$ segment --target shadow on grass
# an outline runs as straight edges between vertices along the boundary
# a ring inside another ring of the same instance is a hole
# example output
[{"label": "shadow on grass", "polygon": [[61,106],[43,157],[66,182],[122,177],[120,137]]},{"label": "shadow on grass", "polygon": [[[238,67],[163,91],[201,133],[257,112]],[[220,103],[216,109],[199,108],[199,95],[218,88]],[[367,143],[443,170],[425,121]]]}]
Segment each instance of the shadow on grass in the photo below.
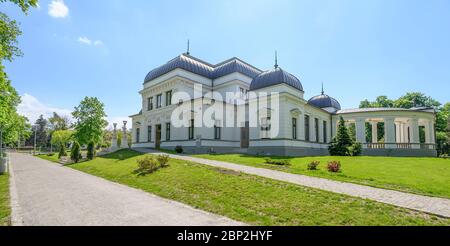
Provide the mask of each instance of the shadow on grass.
[{"label": "shadow on grass", "polygon": [[142,153],[134,150],[128,149],[123,149],[115,152],[111,153],[101,156],[97,157],[100,158],[107,159],[124,160],[138,156],[145,155],[145,153]]}]

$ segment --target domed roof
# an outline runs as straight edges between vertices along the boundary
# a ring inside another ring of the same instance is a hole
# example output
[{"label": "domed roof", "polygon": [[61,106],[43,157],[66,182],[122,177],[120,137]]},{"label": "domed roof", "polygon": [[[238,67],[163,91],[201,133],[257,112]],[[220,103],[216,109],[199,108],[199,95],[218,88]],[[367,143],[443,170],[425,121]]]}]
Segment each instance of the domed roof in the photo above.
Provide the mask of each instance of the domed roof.
[{"label": "domed roof", "polygon": [[216,65],[213,65],[199,59],[188,54],[183,54],[176,57],[165,64],[149,72],[144,80],[144,84],[178,68],[197,74],[210,79],[216,79],[227,75],[236,72],[238,72],[252,78],[256,77],[261,71],[238,58],[234,57],[230,59]]},{"label": "domed roof", "polygon": [[213,70],[212,65],[206,63],[200,60],[186,54],[183,54],[176,57],[165,64],[149,72],[146,77],[144,83],[154,79],[167,73],[178,68],[180,68],[202,76],[207,77],[211,77]]},{"label": "domed roof", "polygon": [[335,99],[327,95],[322,92],[322,94],[311,98],[307,103],[320,108],[334,108],[337,110],[341,110],[341,107],[339,102]]},{"label": "domed roof", "polygon": [[264,72],[255,77],[252,81],[250,86],[250,90],[255,90],[275,85],[282,84],[286,84],[291,86],[303,92],[303,88],[301,83],[300,80],[293,75],[276,66],[274,69]]}]

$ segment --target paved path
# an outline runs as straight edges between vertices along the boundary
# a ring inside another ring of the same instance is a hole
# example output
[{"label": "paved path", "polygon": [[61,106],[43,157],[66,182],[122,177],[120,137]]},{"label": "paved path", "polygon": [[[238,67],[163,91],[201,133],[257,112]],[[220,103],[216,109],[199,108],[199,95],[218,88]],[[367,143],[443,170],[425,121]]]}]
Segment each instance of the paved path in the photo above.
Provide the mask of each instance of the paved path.
[{"label": "paved path", "polygon": [[158,225],[166,226],[173,225],[242,225],[242,224],[224,217],[198,210],[183,204],[158,197],[142,191],[118,184],[37,158],[26,154],[11,153],[11,192],[13,225],[43,225],[47,226],[66,225]]},{"label": "paved path", "polygon": [[[249,174],[256,175],[277,180],[288,182],[304,186],[333,192],[367,199],[402,207],[434,214],[446,217],[450,217],[450,200],[448,199],[424,196],[401,192],[392,190],[388,190],[350,183],[336,181],[320,178],[294,174],[267,169],[235,164],[231,163],[205,159],[182,155],[170,155],[170,157],[183,160],[195,162],[207,165],[229,169]],[[149,153],[159,153],[154,150],[148,149],[136,149],[137,151]]]}]

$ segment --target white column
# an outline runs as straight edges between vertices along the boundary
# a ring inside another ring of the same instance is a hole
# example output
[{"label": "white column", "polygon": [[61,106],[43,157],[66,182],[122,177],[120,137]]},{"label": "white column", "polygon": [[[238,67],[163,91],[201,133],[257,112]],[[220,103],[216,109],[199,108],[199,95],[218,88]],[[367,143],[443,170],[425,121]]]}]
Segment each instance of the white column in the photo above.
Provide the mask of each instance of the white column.
[{"label": "white column", "polygon": [[402,123],[400,123],[400,141],[401,143],[405,143],[406,142],[405,139],[405,125],[402,121]]},{"label": "white column", "polygon": [[310,136],[310,140],[311,142],[315,142],[316,141],[315,124],[315,117],[312,115],[310,115],[309,122],[310,120],[309,128]]},{"label": "white column", "polygon": [[419,130],[418,119],[417,118],[413,118],[411,119],[410,120],[410,125],[411,143],[413,144],[412,148],[416,148],[414,149],[420,148],[420,137]]},{"label": "white column", "polygon": [[356,141],[360,143],[366,143],[365,128],[365,118],[357,118],[356,121]]},{"label": "white column", "polygon": [[430,125],[429,122],[426,122],[424,126],[425,136],[425,143],[429,144],[430,143],[431,143]]},{"label": "white column", "polygon": [[378,143],[378,122],[371,122],[372,130],[372,143]]},{"label": "white column", "polygon": [[429,128],[431,139],[431,141],[429,141],[433,144],[436,144],[435,133],[435,123],[434,121],[430,121],[429,124],[430,124]]},{"label": "white column", "polygon": [[113,133],[111,147],[112,150],[114,150],[118,148],[117,137],[117,123],[113,123],[114,128]]},{"label": "white column", "polygon": [[400,123],[399,122],[395,122],[395,135],[396,143],[401,143],[400,125]]},{"label": "white column", "polygon": [[319,141],[317,142],[326,142],[325,138],[324,140],[323,124],[323,120],[319,119]]},{"label": "white column", "polygon": [[[124,124],[122,129],[122,133],[121,148],[128,148],[128,142],[127,129],[126,127],[127,121],[123,121],[123,125]],[[132,135],[136,135],[134,134],[136,133],[132,134]]]},{"label": "white column", "polygon": [[395,129],[394,118],[388,117],[390,118],[385,118],[385,138],[386,148],[395,148],[393,144],[394,142],[395,144]]}]

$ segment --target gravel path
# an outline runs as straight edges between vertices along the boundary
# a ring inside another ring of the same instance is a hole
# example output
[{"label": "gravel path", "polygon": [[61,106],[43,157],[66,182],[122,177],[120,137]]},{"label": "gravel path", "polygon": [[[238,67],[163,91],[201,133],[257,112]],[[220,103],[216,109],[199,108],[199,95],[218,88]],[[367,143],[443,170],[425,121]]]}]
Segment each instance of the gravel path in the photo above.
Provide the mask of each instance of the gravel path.
[{"label": "gravel path", "polygon": [[11,153],[11,197],[13,225],[53,226],[64,225],[79,226],[110,225],[154,225],[167,226],[171,225],[182,226],[188,225],[192,226],[203,225],[208,226],[231,225],[243,225],[243,224],[224,217],[198,210],[183,204],[155,196],[145,192],[112,182],[40,159],[27,154]]},{"label": "gravel path", "polygon": [[[259,168],[219,161],[210,160],[183,155],[170,155],[170,157],[183,160],[195,162],[207,165],[229,169],[245,173],[287,182],[309,187],[362,198],[376,201],[397,206],[438,215],[445,217],[450,217],[450,199],[431,197],[378,188],[350,183],[336,181],[320,178],[282,172],[263,168]],[[161,153],[151,149],[134,149],[137,151],[148,153]]]}]

